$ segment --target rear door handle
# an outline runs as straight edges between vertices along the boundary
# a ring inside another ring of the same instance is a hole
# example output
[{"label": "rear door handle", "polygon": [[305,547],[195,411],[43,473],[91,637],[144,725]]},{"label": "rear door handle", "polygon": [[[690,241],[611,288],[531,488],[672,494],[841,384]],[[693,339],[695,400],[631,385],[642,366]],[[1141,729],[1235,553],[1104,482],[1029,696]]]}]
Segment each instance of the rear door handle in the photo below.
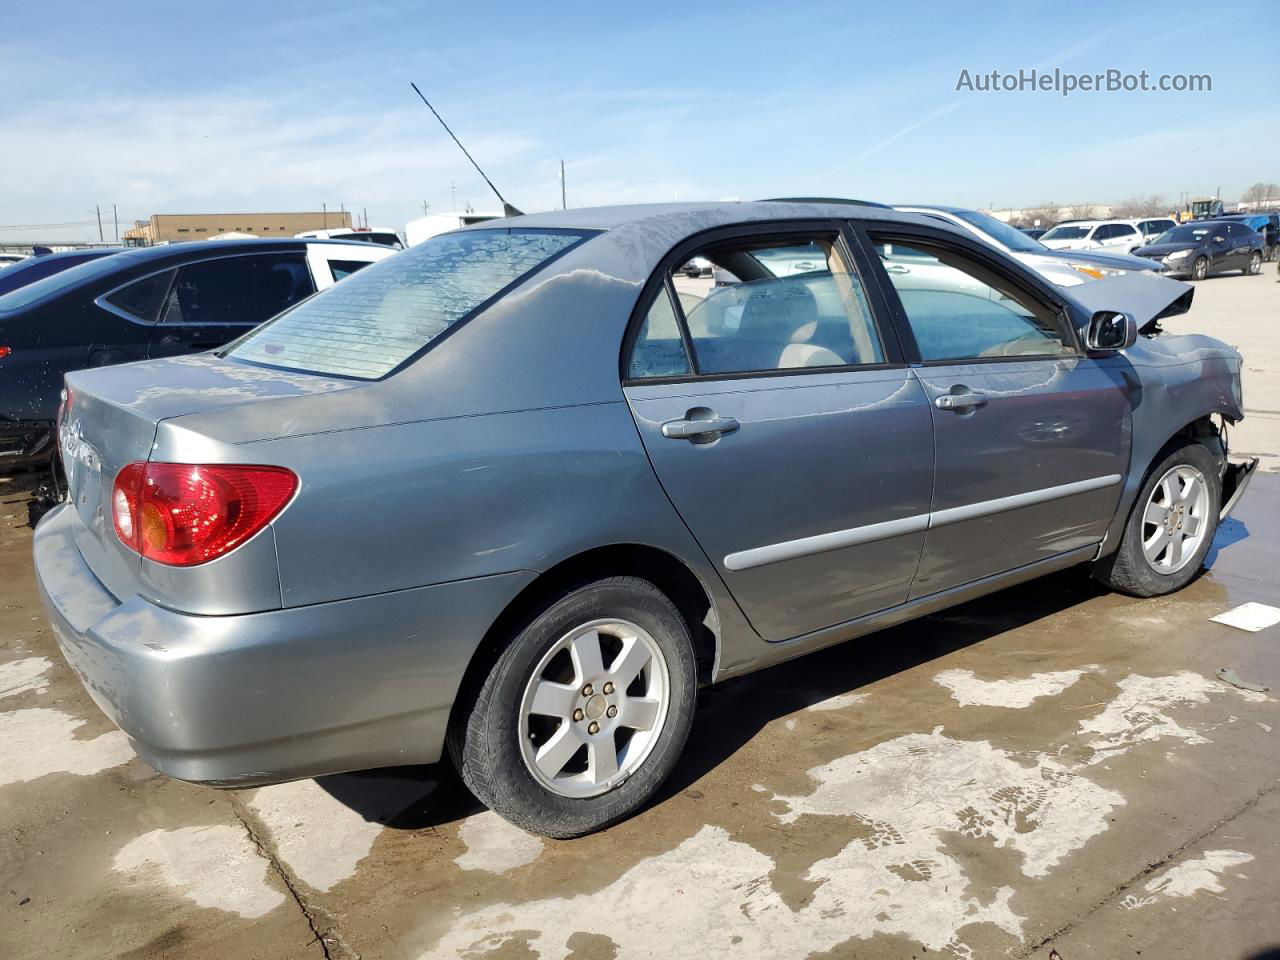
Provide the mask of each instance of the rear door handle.
[{"label": "rear door handle", "polygon": [[898,264],[885,266],[885,269],[887,273],[900,275],[910,273],[909,268]]},{"label": "rear door handle", "polygon": [[979,392],[968,392],[956,394],[944,394],[937,397],[934,402],[936,407],[943,410],[960,411],[971,409],[983,406],[987,403],[987,396]]},{"label": "rear door handle", "polygon": [[662,424],[661,430],[663,437],[706,442],[723,434],[735,431],[740,427],[738,421],[731,417],[714,417],[709,419],[685,419],[669,421]]}]

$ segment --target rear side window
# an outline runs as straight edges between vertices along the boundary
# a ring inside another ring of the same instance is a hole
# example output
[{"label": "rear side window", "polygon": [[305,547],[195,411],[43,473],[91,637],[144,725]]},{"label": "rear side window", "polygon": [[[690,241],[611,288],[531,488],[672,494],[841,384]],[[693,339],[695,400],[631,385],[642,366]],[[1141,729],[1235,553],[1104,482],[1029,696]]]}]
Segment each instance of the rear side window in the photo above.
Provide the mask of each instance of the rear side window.
[{"label": "rear side window", "polygon": [[[698,376],[712,376],[813,368],[839,368],[885,363],[885,354],[859,278],[841,254],[834,235],[800,236],[788,241],[731,240],[714,243],[693,253],[712,264],[712,277],[685,277],[678,268],[664,278],[665,283],[636,336],[628,368],[629,379],[688,375],[691,371],[680,335],[680,323],[683,319]],[[668,291],[675,290],[679,302],[672,304]]]},{"label": "rear side window", "polygon": [[162,316],[163,324],[208,325],[257,325],[312,294],[315,290],[303,253],[259,256],[236,256],[194,263],[179,267]]},{"label": "rear side window", "polygon": [[364,269],[241,340],[228,351],[230,357],[289,369],[374,380],[387,374],[513,284],[591,235],[587,232],[531,229],[477,230],[441,235]]},{"label": "rear side window", "polygon": [[153,320],[161,301],[168,289],[174,271],[168,270],[138,280],[104,297],[104,301],[120,311],[138,320],[149,322]]}]

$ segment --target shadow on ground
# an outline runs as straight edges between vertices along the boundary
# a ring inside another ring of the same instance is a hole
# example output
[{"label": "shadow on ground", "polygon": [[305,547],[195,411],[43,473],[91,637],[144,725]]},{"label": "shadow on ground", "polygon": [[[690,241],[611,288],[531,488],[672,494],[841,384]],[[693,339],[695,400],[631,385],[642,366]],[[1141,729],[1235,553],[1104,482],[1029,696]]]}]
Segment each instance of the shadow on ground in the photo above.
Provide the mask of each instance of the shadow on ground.
[{"label": "shadow on ground", "polygon": [[[682,791],[727,760],[771,722],[822,701],[852,692],[895,674],[1084,603],[1107,592],[1080,569],[1073,569],[981,598],[934,615],[863,637],[701,691],[693,732],[679,764],[654,800],[656,804]],[[329,794],[370,821],[400,829],[420,829],[443,825],[481,811],[483,807],[468,791],[448,762],[435,765],[393,768],[317,778],[317,783]]]}]

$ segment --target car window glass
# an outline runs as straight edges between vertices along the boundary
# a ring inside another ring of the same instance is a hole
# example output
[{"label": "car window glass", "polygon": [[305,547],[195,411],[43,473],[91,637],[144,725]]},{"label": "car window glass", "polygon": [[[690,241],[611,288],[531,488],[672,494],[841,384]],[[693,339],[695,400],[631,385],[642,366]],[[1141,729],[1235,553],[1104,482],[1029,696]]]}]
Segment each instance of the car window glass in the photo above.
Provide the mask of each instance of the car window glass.
[{"label": "car window glass", "polygon": [[876,239],[876,247],[890,281],[897,292],[924,361],[1067,355],[1076,352],[1061,334],[1057,314],[971,260],[942,248],[929,245],[916,246]]},{"label": "car window glass", "polygon": [[169,286],[174,271],[165,271],[136,281],[104,297],[105,302],[139,320],[150,321],[154,319],[156,311]]},{"label": "car window glass", "polygon": [[735,241],[714,244],[696,253],[713,263],[712,278],[691,278],[678,274],[671,277],[690,337],[698,374],[709,375],[884,363],[885,357],[861,282],[837,250],[834,236],[767,243]]},{"label": "car window glass", "polygon": [[328,263],[332,278],[335,282],[343,279],[348,276],[369,265],[371,261],[347,260],[329,260]]},{"label": "car window glass", "polygon": [[633,345],[628,371],[629,378],[637,379],[688,375],[691,371],[681,334],[677,317],[665,284],[660,290],[641,325]]},{"label": "car window glass", "polygon": [[228,356],[279,367],[374,380],[388,374],[498,294],[592,235],[586,231],[490,228],[442,234],[363,269],[241,340],[226,351]]},{"label": "car window glass", "polygon": [[315,289],[303,253],[275,255],[227,257],[190,264],[179,267],[162,316],[162,324],[231,324],[255,325],[259,324],[314,293]]}]

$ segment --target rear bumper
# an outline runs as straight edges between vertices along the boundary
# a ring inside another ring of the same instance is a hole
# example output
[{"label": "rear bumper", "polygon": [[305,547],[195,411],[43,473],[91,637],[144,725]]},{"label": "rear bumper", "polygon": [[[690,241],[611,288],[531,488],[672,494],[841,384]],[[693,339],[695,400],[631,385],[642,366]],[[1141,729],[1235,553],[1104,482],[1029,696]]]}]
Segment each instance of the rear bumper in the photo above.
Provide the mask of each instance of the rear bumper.
[{"label": "rear bumper", "polygon": [[535,575],[524,571],[299,608],[225,617],[192,616],[166,609],[133,595],[120,602],[99,583],[82,559],[72,535],[74,511],[61,504],[42,521],[34,537],[35,570],[45,606],[63,654],[99,707],[129,736],[138,755],[157,770],[178,779],[224,786],[244,786],[381,766],[435,762],[440,758],[449,714],[467,664],[488,627],[504,607]]}]

